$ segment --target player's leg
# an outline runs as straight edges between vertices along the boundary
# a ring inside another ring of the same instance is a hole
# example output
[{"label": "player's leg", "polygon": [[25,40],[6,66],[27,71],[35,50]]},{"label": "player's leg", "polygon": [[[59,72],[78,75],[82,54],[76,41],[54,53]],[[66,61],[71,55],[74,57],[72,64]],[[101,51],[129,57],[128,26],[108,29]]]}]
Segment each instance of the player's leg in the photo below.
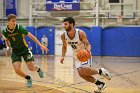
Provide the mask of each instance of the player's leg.
[{"label": "player's leg", "polygon": [[[45,52],[42,48],[41,50],[43,55],[45,54]],[[42,42],[43,46],[45,46],[44,42],[43,44]]]},{"label": "player's leg", "polygon": [[42,70],[40,70],[42,69],[37,66],[32,63],[34,62],[26,62],[27,65],[30,71],[37,71],[41,79],[42,78],[44,77],[44,74]]},{"label": "player's leg", "polygon": [[41,79],[42,78],[44,77],[43,70],[42,72],[41,68],[37,67],[39,66],[34,65],[32,61],[34,61],[34,58],[32,52],[29,50],[25,51],[25,53],[23,55],[23,57],[30,71],[37,71]]},{"label": "player's leg", "polygon": [[[78,70],[78,73],[81,78],[85,79],[87,81],[92,83],[95,83],[96,84],[96,81],[97,81],[97,82],[100,83],[100,82],[98,82],[98,80],[96,80],[92,75],[97,75],[99,73],[98,70],[92,69],[88,67],[83,67],[81,63],[82,63],[76,60],[75,63],[76,69]],[[101,82],[101,83],[103,83]]]},{"label": "player's leg", "polygon": [[24,73],[21,69],[21,62],[14,62],[13,65],[13,67],[16,73],[17,74],[22,77],[26,79],[27,79],[27,87],[31,87],[32,85],[32,81],[30,76]]},{"label": "player's leg", "polygon": [[11,57],[12,59],[12,64],[15,71],[18,75],[26,79],[27,81],[27,87],[31,87],[32,85],[32,81],[30,76],[24,73],[21,69],[21,65],[22,59],[21,61],[21,56],[19,54],[21,53],[12,53]]},{"label": "player's leg", "polygon": [[[99,80],[95,79],[92,75],[96,75],[99,74],[99,71],[94,69],[92,69],[88,67],[87,67],[83,67],[87,65],[88,66],[89,64],[85,62],[86,64],[83,65],[77,58],[77,57],[74,52],[74,59],[76,68],[78,71],[79,76],[85,80],[92,83],[97,84],[95,85],[100,86],[100,90],[101,92],[104,88],[105,90],[106,84],[105,83]],[[98,89],[99,91],[99,86]]]},{"label": "player's leg", "polygon": [[[47,49],[48,48],[48,44],[46,44]],[[48,51],[44,51],[46,52],[47,55],[48,53]]]},{"label": "player's leg", "polygon": [[90,67],[82,67],[82,70],[83,74],[88,75],[86,76],[93,75],[97,75],[98,74],[104,77],[108,80],[111,80],[111,76],[109,72],[105,69],[104,68],[100,68],[99,70],[88,68]]},{"label": "player's leg", "polygon": [[94,75],[98,74],[98,71],[96,70],[91,69],[87,67],[82,67],[78,68],[78,70],[79,76],[89,82],[94,83],[97,85],[98,89],[99,90],[94,91],[97,92],[95,93],[102,92],[102,89],[103,91],[106,87],[106,84],[103,82],[94,78],[92,75]]},{"label": "player's leg", "polygon": [[22,77],[26,77],[26,75],[21,69],[21,62],[15,62],[12,64],[14,69],[16,73],[17,74]]},{"label": "player's leg", "polygon": [[42,50],[42,54],[44,54],[44,50]]},{"label": "player's leg", "polygon": [[[89,74],[89,72],[85,71],[88,73],[85,73],[84,68],[81,67],[77,69],[78,71],[79,76],[89,82],[95,83],[96,79]],[[96,71],[95,74],[97,73]]]}]

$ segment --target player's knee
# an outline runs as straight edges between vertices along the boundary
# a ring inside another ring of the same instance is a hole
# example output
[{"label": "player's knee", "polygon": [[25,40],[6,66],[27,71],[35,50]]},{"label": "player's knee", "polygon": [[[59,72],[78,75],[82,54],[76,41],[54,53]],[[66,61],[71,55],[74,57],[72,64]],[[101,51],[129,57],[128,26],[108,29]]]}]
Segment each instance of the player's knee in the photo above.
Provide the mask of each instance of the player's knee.
[{"label": "player's knee", "polygon": [[80,68],[78,71],[80,77],[84,78],[84,79],[88,76],[90,75],[86,73],[84,68]]},{"label": "player's knee", "polygon": [[84,77],[84,75],[82,71],[82,68],[79,68],[78,71],[78,73],[80,77]]},{"label": "player's knee", "polygon": [[31,71],[35,71],[33,70],[35,69],[30,67],[29,70]]},{"label": "player's knee", "polygon": [[30,71],[34,71],[34,66],[30,66],[28,67]]},{"label": "player's knee", "polygon": [[85,68],[82,68],[82,73],[87,76],[91,76],[91,69],[87,67],[83,67]]},{"label": "player's knee", "polygon": [[21,72],[19,71],[22,69],[18,68],[14,68],[14,69],[17,74]]}]

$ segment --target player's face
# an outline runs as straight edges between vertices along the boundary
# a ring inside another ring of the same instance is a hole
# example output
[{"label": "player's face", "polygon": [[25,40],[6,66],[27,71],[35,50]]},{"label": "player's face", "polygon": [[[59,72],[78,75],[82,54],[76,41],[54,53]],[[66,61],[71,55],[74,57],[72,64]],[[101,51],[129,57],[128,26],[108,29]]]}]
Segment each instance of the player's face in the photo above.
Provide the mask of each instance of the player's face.
[{"label": "player's face", "polygon": [[71,23],[70,25],[68,21],[66,22],[64,22],[64,28],[68,33],[71,29]]},{"label": "player's face", "polygon": [[8,25],[11,29],[15,28],[16,24],[16,20],[17,19],[13,18],[12,19],[8,21]]}]

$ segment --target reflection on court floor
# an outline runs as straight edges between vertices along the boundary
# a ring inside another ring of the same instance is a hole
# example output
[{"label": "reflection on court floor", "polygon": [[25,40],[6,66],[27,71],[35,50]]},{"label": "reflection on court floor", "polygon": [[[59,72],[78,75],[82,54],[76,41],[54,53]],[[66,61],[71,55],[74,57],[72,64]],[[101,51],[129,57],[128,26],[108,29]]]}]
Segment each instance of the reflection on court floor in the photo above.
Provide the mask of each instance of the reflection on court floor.
[{"label": "reflection on court floor", "polygon": [[[60,64],[59,61],[60,57],[58,56],[48,56],[36,55],[35,57],[35,61],[34,63],[41,67],[45,73],[45,78],[41,79],[36,72],[32,72],[28,70],[26,65],[23,61],[22,66],[22,70],[31,75],[33,79],[33,87],[28,89],[25,85],[25,79],[22,78],[15,74],[11,62],[10,57],[0,56],[0,93],[94,93],[95,88],[97,87],[93,84],[85,81],[79,77],[77,72],[75,68],[74,69],[73,58],[71,57],[66,57],[64,63],[65,64]],[[94,61],[92,64],[92,68],[96,68],[97,69],[101,67],[103,67],[107,69],[111,72],[112,76],[112,80],[108,81],[99,76],[95,76],[96,78],[101,79],[105,82],[107,83],[107,87],[105,91],[102,93],[140,93],[140,88],[139,90],[140,84],[140,78],[139,80],[140,74],[140,57],[94,57]]]}]

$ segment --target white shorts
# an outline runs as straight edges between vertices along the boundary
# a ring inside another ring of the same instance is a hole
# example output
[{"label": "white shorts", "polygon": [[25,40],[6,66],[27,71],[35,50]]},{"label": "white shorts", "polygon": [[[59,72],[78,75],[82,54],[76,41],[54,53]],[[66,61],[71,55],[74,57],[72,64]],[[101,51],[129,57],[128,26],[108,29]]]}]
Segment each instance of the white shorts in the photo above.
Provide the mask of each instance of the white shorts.
[{"label": "white shorts", "polygon": [[91,64],[90,60],[91,62],[90,58],[88,61],[84,62],[80,62],[77,58],[77,56],[75,52],[74,54],[74,65],[76,69],[83,67],[90,67],[91,65]]}]

